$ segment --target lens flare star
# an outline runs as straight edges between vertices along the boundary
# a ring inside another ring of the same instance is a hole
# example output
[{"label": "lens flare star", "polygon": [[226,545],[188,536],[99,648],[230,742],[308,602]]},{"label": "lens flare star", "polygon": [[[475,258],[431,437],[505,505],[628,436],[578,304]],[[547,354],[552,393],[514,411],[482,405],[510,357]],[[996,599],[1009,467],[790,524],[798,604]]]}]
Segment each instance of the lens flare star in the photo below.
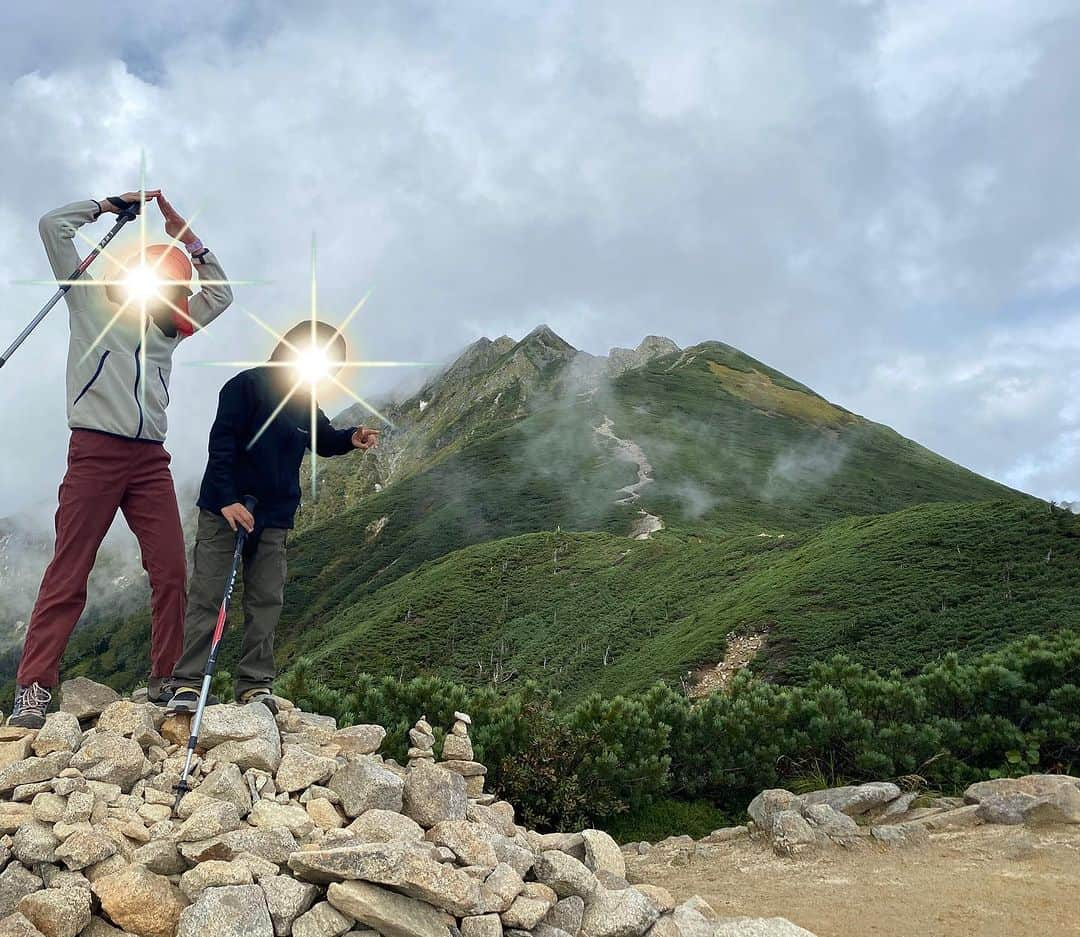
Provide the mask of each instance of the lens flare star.
[{"label": "lens flare star", "polygon": [[331,387],[344,393],[377,419],[392,429],[396,428],[393,421],[339,378],[339,371],[350,370],[407,367],[435,367],[435,363],[416,361],[358,360],[336,356],[333,351],[339,340],[367,302],[368,294],[361,298],[327,340],[321,342],[318,335],[319,317],[316,240],[312,236],[309,293],[309,309],[310,335],[301,342],[291,340],[249,310],[246,315],[278,343],[289,351],[289,360],[227,361],[202,361],[193,363],[202,366],[238,368],[274,368],[291,372],[292,380],[280,401],[247,445],[248,450],[253,447],[296,395],[303,390],[307,391],[310,401],[311,494],[313,499],[318,497],[317,416],[318,412],[317,391],[320,387]]},{"label": "lens flare star", "polygon": [[130,269],[124,281],[124,287],[128,295],[132,298],[141,302],[161,298],[160,294],[165,281],[159,278],[152,267],[144,265],[140,265]]},{"label": "lens flare star", "polygon": [[300,378],[314,386],[325,380],[331,372],[333,365],[326,350],[321,348],[305,349],[294,364]]}]

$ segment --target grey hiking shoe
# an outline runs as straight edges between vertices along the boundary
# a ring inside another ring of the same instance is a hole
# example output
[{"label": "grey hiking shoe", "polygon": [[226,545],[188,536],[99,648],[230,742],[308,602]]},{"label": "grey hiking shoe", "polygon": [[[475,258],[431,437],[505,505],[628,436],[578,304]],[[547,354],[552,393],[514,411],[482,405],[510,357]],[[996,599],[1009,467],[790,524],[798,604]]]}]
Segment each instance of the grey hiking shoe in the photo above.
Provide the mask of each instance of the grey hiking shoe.
[{"label": "grey hiking shoe", "polygon": [[276,700],[270,690],[266,688],[257,688],[247,691],[240,695],[239,700],[240,704],[247,704],[253,702],[257,702],[262,703],[275,717],[278,713],[278,708]]},{"label": "grey hiking shoe", "polygon": [[15,694],[13,710],[7,725],[31,729],[39,729],[43,727],[46,719],[46,713],[52,698],[50,691],[36,682],[26,686],[17,686]]},{"label": "grey hiking shoe", "polygon": [[173,697],[177,686],[171,677],[157,677],[151,676],[148,681],[147,692],[147,701],[161,707],[165,707]]},{"label": "grey hiking shoe", "polygon": [[[172,695],[166,706],[166,711],[171,714],[185,714],[194,713],[198,707],[201,689],[197,687],[183,686],[176,686]],[[219,705],[219,700],[215,695],[209,694],[207,701],[208,706]]]}]

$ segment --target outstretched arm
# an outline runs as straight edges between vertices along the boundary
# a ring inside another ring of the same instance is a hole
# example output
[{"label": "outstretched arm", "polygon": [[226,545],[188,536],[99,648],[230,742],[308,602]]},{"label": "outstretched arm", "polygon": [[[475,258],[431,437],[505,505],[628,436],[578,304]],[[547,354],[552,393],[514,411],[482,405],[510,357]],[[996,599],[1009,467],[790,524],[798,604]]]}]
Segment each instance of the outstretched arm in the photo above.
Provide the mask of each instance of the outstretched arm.
[{"label": "outstretched arm", "polygon": [[335,429],[322,410],[318,408],[316,418],[316,450],[319,456],[328,457],[346,454],[355,449],[363,451],[378,447],[378,431],[363,426],[340,430]]}]

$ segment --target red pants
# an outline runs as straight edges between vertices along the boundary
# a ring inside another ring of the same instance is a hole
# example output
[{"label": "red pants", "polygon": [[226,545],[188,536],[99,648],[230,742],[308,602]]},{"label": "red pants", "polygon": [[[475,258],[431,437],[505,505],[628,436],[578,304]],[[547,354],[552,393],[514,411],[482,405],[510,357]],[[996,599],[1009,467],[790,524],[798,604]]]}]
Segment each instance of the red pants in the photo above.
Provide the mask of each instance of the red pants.
[{"label": "red pants", "polygon": [[68,468],[59,491],[54,557],[45,572],[28,628],[16,681],[23,686],[36,682],[51,688],[59,683],[59,662],[87,600],[87,583],[99,548],[119,508],[137,538],[152,591],[151,673],[155,676],[169,676],[183,649],[186,565],[182,528],[169,464],[172,457],[161,445],[118,438],[85,430],[73,430],[69,446]]}]

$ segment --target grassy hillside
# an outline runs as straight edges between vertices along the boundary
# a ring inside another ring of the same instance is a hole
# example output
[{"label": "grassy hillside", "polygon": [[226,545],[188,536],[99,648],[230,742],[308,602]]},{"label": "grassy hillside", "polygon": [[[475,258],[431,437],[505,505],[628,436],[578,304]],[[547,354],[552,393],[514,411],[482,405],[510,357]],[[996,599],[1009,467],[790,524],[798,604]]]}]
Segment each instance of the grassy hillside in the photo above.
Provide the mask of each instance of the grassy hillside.
[{"label": "grassy hillside", "polygon": [[691,667],[721,659],[728,632],[768,630],[769,639],[754,669],[785,682],[804,679],[810,664],[842,652],[867,665],[910,672],[952,650],[964,656],[991,650],[1015,637],[1080,624],[1080,586],[1069,573],[1080,560],[1080,533],[1071,514],[1052,516],[1046,508],[1009,500],[968,504],[932,504],[878,517],[845,519],[817,530],[782,538],[745,535],[710,537],[675,530],[638,543],[608,534],[534,534],[481,544],[426,564],[323,619],[316,629],[293,632],[279,647],[283,662],[307,655],[330,685],[348,687],[359,670],[397,674],[431,673],[471,683],[532,678],[576,696],[592,688],[614,693],[644,688],[661,678],[677,682]]},{"label": "grassy hillside", "polygon": [[[889,430],[835,407],[794,382],[726,346],[712,343],[678,355],[667,356],[582,392],[571,383],[555,381],[531,392],[536,410],[512,422],[478,424],[485,430],[472,442],[446,451],[429,466],[375,491],[373,487],[346,495],[351,474],[368,479],[363,462],[355,455],[327,463],[319,511],[335,510],[317,522],[308,518],[291,544],[292,591],[283,626],[290,635],[425,562],[473,544],[531,532],[556,530],[629,533],[640,508],[662,516],[666,524],[709,532],[792,532],[852,514],[886,513],[924,502],[998,498],[1015,493],[963,469]],[[612,444],[595,432],[606,416],[612,419],[615,434],[640,444],[652,467],[653,482],[645,487],[637,504],[618,504],[619,489],[637,479],[637,466],[620,458]],[[716,366],[747,377],[771,402],[755,397],[752,406],[713,375]],[[483,408],[476,401],[466,414]]]}]

